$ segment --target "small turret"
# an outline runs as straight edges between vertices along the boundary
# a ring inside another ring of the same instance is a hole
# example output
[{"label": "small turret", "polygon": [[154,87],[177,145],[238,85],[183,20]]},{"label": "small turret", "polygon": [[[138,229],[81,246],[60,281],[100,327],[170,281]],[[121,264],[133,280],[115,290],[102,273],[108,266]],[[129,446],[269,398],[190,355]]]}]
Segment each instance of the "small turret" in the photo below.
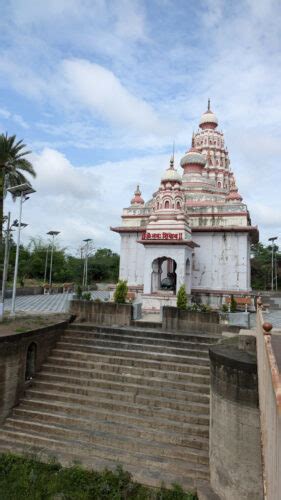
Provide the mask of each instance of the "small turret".
[{"label": "small turret", "polygon": [[141,192],[138,184],[137,187],[134,193],[134,196],[131,201],[131,205],[143,205],[144,203],[144,201],[142,197],[141,196]]}]

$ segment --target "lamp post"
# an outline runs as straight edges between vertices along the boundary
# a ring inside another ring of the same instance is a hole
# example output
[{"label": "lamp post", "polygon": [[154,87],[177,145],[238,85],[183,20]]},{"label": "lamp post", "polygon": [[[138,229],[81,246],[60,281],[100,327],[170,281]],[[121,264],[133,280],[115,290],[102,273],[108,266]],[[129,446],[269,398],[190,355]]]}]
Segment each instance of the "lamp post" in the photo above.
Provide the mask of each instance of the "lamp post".
[{"label": "lamp post", "polygon": [[18,269],[19,256],[20,236],[22,224],[21,222],[22,212],[22,206],[24,198],[29,194],[36,192],[29,183],[25,183],[9,188],[8,191],[15,197],[20,197],[20,203],[19,216],[17,228],[18,228],[17,235],[16,256],[15,260],[14,279],[13,283],[12,302],[10,316],[13,317],[15,316],[15,309],[16,289]]},{"label": "lamp post", "polygon": [[47,274],[48,257],[49,246],[48,244],[46,252],[45,266],[44,275],[44,284],[46,284]]},{"label": "lamp post", "polygon": [[271,243],[272,249],[272,256],[271,267],[272,271],[271,282],[271,289],[273,292],[274,288],[274,241],[278,239],[278,237],[272,237],[268,239]]},{"label": "lamp post", "polygon": [[49,289],[51,289],[52,283],[52,273],[53,261],[54,243],[54,239],[59,233],[60,235],[60,231],[49,231],[47,234],[51,236],[52,236],[51,256],[50,261],[50,266],[49,283]]},{"label": "lamp post", "polygon": [[1,320],[2,322],[4,311],[5,289],[7,277],[8,262],[9,244],[10,230],[11,232],[10,223],[10,212],[8,213],[7,222],[7,227],[5,237],[5,242],[4,263],[3,267],[2,286],[2,291],[0,309],[0,322]]},{"label": "lamp post", "polygon": [[87,286],[88,276],[88,260],[89,242],[93,240],[89,238],[83,240],[85,243],[85,257],[84,262],[83,279],[82,286],[85,290]]}]

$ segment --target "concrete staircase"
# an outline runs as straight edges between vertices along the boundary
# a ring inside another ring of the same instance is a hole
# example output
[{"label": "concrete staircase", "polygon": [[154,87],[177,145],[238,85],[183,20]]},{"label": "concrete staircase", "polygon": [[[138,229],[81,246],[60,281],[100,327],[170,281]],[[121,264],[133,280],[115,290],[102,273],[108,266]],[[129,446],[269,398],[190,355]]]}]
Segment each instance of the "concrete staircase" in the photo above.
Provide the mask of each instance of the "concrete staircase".
[{"label": "concrete staircase", "polygon": [[95,327],[88,325],[73,324],[67,329],[21,401],[0,430],[0,451],[30,452],[39,454],[42,458],[54,456],[65,465],[76,459],[92,469],[115,468],[118,462],[133,474],[133,478],[147,485],[159,486],[163,480],[167,486],[176,481],[186,489],[194,489],[209,479],[208,461],[209,405],[209,367],[208,346],[219,339],[215,336],[165,333],[160,331],[134,327],[129,328]]}]

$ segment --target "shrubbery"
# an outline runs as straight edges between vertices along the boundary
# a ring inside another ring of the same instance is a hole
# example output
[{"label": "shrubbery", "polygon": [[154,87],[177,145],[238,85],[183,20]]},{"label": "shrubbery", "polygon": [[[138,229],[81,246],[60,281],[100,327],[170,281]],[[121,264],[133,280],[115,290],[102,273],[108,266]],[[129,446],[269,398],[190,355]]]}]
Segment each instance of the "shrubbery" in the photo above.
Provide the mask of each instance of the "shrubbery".
[{"label": "shrubbery", "polygon": [[163,487],[159,489],[152,489],[132,481],[131,475],[118,466],[114,472],[106,470],[99,472],[87,470],[78,465],[67,468],[63,468],[58,462],[43,463],[33,458],[28,458],[10,454],[0,454],[0,498],[4,500],[52,500],[56,499],[73,500],[171,500],[195,500],[196,496],[184,492],[180,487],[175,485],[171,491]]},{"label": "shrubbery", "polygon": [[119,280],[116,287],[114,295],[114,302],[124,304],[126,301],[126,299],[128,291],[127,281],[123,280]]},{"label": "shrubbery", "polygon": [[187,295],[184,284],[179,289],[177,295],[177,306],[179,309],[186,310],[187,306]]},{"label": "shrubbery", "polygon": [[237,308],[237,303],[233,295],[231,295],[230,310],[232,313],[236,312]]}]

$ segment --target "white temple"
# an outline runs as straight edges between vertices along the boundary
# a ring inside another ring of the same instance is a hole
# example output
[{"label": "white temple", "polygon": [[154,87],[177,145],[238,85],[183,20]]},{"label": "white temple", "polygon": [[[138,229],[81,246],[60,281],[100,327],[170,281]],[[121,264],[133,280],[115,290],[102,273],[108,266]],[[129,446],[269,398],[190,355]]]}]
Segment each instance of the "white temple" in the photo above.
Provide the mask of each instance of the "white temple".
[{"label": "white temple", "polygon": [[258,241],[258,229],[252,226],[247,207],[238,191],[233,173],[230,168],[230,162],[222,131],[217,130],[218,122],[217,118],[211,110],[209,101],[207,110],[201,117],[198,131],[192,136],[192,147],[181,159],[182,176],[175,168],[173,158],[163,175],[158,189],[146,204],[143,199],[138,185],[129,207],[123,210],[122,225],[111,229],[121,235],[120,271],[119,278],[127,280],[129,287],[141,296],[144,311],[157,311],[163,305],[175,305],[177,291],[183,283],[188,294],[199,295],[203,302],[219,306],[226,295],[245,295],[251,290],[250,277],[250,241]]}]

